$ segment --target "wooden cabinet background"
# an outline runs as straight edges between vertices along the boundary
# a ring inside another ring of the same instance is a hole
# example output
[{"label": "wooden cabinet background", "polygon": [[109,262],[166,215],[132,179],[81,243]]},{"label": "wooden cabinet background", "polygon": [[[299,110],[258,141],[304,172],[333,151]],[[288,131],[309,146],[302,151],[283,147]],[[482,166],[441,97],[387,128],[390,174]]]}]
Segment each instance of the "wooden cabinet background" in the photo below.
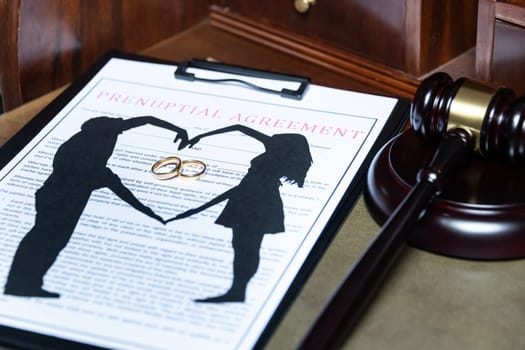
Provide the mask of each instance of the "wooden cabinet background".
[{"label": "wooden cabinet background", "polygon": [[0,33],[3,41],[0,45],[0,73],[5,110],[11,109],[72,81],[108,50],[115,49],[137,52],[177,33],[205,18],[208,12],[209,0],[125,0],[121,1],[99,0],[0,0]]},{"label": "wooden cabinet background", "polygon": [[[242,0],[125,0],[49,0],[45,2],[34,0],[0,0],[0,31],[4,40],[0,51],[0,73],[5,106],[8,110],[62,85],[74,79],[103,53],[112,48],[136,52],[185,30],[192,31],[192,27],[203,21],[215,28],[291,56],[347,81],[353,82],[364,91],[411,98],[421,79],[437,69],[479,79],[495,85],[504,84],[523,94],[525,90],[525,0],[319,0],[304,14],[294,9],[294,0],[268,1]],[[272,69],[273,62],[261,56],[259,68]],[[301,74],[300,68],[293,66],[289,73]],[[233,50],[228,56],[239,55]],[[240,56],[234,62],[244,62]]]}]

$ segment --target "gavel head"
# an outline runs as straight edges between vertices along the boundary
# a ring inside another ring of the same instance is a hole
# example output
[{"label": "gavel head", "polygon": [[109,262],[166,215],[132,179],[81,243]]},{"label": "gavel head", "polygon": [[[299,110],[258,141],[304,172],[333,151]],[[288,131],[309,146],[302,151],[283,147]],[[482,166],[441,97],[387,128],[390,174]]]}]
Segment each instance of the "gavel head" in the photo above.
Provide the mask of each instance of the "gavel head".
[{"label": "gavel head", "polygon": [[454,81],[447,73],[435,73],[422,81],[415,94],[411,107],[411,124],[416,133],[426,140],[437,140],[450,130],[459,128],[468,133],[473,139],[476,150],[486,157],[503,157],[513,161],[522,161],[525,157],[525,96],[517,99],[513,90],[506,88],[492,89],[482,84],[463,78]]}]

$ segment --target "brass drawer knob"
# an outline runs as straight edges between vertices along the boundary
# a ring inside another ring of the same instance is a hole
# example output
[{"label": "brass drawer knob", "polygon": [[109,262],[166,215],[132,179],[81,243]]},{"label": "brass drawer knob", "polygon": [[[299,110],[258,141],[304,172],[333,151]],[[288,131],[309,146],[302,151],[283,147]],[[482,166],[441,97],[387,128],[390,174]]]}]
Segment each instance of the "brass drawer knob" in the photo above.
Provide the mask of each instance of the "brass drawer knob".
[{"label": "brass drawer knob", "polygon": [[315,5],[315,0],[295,0],[294,3],[295,9],[300,13],[304,13],[308,11],[311,5]]}]

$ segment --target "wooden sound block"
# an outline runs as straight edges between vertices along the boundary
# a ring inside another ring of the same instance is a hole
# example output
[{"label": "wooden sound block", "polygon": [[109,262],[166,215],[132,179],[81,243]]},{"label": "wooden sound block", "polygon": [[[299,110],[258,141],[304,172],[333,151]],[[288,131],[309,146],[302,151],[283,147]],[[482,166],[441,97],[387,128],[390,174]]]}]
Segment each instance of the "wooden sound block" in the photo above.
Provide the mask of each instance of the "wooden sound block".
[{"label": "wooden sound block", "polygon": [[[474,155],[445,179],[442,193],[434,199],[411,234],[408,243],[418,248],[445,255],[464,258],[489,260],[518,258],[525,257],[525,166],[507,163],[503,161],[490,160]],[[425,144],[410,128],[386,144],[375,157],[368,172],[365,200],[372,215],[377,222],[383,223],[416,183],[416,175],[419,170],[427,165],[433,156],[436,146]]]}]

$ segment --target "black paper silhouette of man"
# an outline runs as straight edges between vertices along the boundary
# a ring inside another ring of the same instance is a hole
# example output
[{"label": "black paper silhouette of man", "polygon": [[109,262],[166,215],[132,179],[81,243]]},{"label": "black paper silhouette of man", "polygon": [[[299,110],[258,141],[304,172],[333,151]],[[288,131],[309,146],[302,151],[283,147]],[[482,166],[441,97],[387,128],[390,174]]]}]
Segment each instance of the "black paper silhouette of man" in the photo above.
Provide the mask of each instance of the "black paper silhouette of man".
[{"label": "black paper silhouette of man", "polygon": [[144,116],[126,119],[101,116],[88,120],[81,126],[81,130],[60,146],[54,156],[52,172],[43,185],[35,194],[36,217],[34,225],[21,241],[14,256],[3,294],[19,296],[59,298],[59,294],[43,289],[43,277],[55,261],[59,253],[67,244],[92,192],[97,189],[108,188],[135,209],[156,220],[165,223],[163,219],[142,203],[122,183],[119,177],[107,167],[107,162],[114,150],[119,135],[124,131],[148,124],[171,130],[177,133],[174,143],[180,140],[179,150],[187,145],[188,138],[185,130],[162,120],[151,116]]},{"label": "black paper silhouette of man", "polygon": [[219,224],[232,229],[232,246],[234,251],[233,270],[233,280],[230,288],[224,295],[197,300],[199,302],[244,302],[247,284],[256,273],[259,263],[259,252],[264,234],[268,233],[272,234],[285,232],[283,203],[279,191],[282,179],[290,183],[296,183],[299,187],[303,186],[306,174],[312,163],[312,159],[306,138],[299,134],[277,134],[269,136],[243,125],[233,125],[224,128],[202,134],[190,140],[189,144],[193,146],[203,138],[209,136],[232,131],[239,131],[261,142],[265,148],[265,152],[252,159],[249,170],[238,185],[197,208],[191,209],[166,221],[167,222],[188,217],[206,209],[225,200],[229,200],[215,223]]}]

